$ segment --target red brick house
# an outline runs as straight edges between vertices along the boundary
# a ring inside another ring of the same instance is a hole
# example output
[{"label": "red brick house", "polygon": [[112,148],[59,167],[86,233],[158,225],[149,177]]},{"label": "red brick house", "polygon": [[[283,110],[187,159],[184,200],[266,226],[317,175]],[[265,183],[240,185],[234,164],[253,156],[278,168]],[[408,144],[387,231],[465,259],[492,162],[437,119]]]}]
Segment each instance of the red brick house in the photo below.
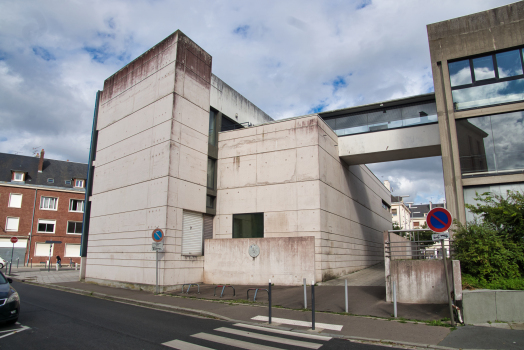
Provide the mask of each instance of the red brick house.
[{"label": "red brick house", "polygon": [[[18,242],[14,245],[13,264],[19,259],[19,264],[44,262],[49,259],[50,247],[53,264],[58,254],[62,259],[62,264],[68,264],[71,260],[80,264],[80,246],[85,195],[85,187],[88,165],[73,162],[44,159],[44,149],[41,153],[38,157],[32,157],[0,153],[0,256],[10,262],[13,245],[10,241],[10,237],[18,237]],[[59,244],[48,244],[44,242],[52,240],[63,242]]]}]

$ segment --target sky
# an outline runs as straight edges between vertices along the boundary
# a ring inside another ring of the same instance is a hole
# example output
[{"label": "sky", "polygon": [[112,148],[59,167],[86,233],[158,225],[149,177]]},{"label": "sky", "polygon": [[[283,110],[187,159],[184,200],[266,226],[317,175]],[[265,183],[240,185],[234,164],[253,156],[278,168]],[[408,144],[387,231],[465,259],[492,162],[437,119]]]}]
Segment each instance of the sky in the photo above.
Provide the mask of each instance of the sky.
[{"label": "sky", "polygon": [[[427,39],[426,25],[508,4],[514,1],[488,0],[349,0],[315,1],[304,0],[256,1],[234,0],[229,1],[105,0],[96,1],[18,0],[1,0],[0,5],[0,152],[32,155],[43,148],[47,158],[87,163],[96,91],[102,90],[104,80],[179,28],[214,58],[212,72],[275,119],[285,118],[432,92],[433,84]],[[438,202],[444,199],[441,157],[368,165],[379,179],[391,181],[394,195],[411,195],[405,200],[417,203]]]}]

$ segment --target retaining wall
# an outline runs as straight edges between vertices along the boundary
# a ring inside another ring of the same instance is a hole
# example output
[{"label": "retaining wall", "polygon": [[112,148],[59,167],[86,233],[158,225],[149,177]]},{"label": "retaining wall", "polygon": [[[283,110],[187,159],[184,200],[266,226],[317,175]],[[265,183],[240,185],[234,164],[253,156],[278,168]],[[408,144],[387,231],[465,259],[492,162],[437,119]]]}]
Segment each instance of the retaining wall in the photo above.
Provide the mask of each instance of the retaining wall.
[{"label": "retaining wall", "polygon": [[463,300],[464,322],[468,324],[484,323],[497,321],[514,322],[524,322],[524,291],[488,290],[475,290],[473,291],[463,291]]}]

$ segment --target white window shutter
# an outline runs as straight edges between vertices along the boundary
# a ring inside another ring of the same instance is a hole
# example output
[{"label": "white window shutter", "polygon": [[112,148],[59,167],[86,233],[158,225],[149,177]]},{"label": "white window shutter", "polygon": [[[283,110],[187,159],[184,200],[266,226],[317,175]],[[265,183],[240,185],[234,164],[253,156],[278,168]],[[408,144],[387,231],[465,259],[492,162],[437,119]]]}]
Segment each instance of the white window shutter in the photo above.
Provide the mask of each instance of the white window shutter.
[{"label": "white window shutter", "polygon": [[66,243],[65,246],[65,257],[80,257],[80,244],[72,244]]},{"label": "white window shutter", "polygon": [[203,216],[201,213],[197,213],[188,211],[183,211],[183,227],[182,250],[182,255],[197,256],[202,256],[202,246],[203,224]]}]

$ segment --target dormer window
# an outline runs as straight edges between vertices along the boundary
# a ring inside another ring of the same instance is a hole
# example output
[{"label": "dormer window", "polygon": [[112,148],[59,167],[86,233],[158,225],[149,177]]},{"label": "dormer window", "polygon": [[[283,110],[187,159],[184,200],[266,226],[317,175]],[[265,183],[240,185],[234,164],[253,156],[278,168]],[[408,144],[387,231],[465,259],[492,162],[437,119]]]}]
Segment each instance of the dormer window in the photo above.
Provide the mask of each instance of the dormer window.
[{"label": "dormer window", "polygon": [[25,174],[24,172],[14,171],[12,181],[17,181],[21,182],[25,181]]},{"label": "dormer window", "polygon": [[84,187],[84,180],[78,179],[75,180],[75,186],[73,187],[82,188]]}]

